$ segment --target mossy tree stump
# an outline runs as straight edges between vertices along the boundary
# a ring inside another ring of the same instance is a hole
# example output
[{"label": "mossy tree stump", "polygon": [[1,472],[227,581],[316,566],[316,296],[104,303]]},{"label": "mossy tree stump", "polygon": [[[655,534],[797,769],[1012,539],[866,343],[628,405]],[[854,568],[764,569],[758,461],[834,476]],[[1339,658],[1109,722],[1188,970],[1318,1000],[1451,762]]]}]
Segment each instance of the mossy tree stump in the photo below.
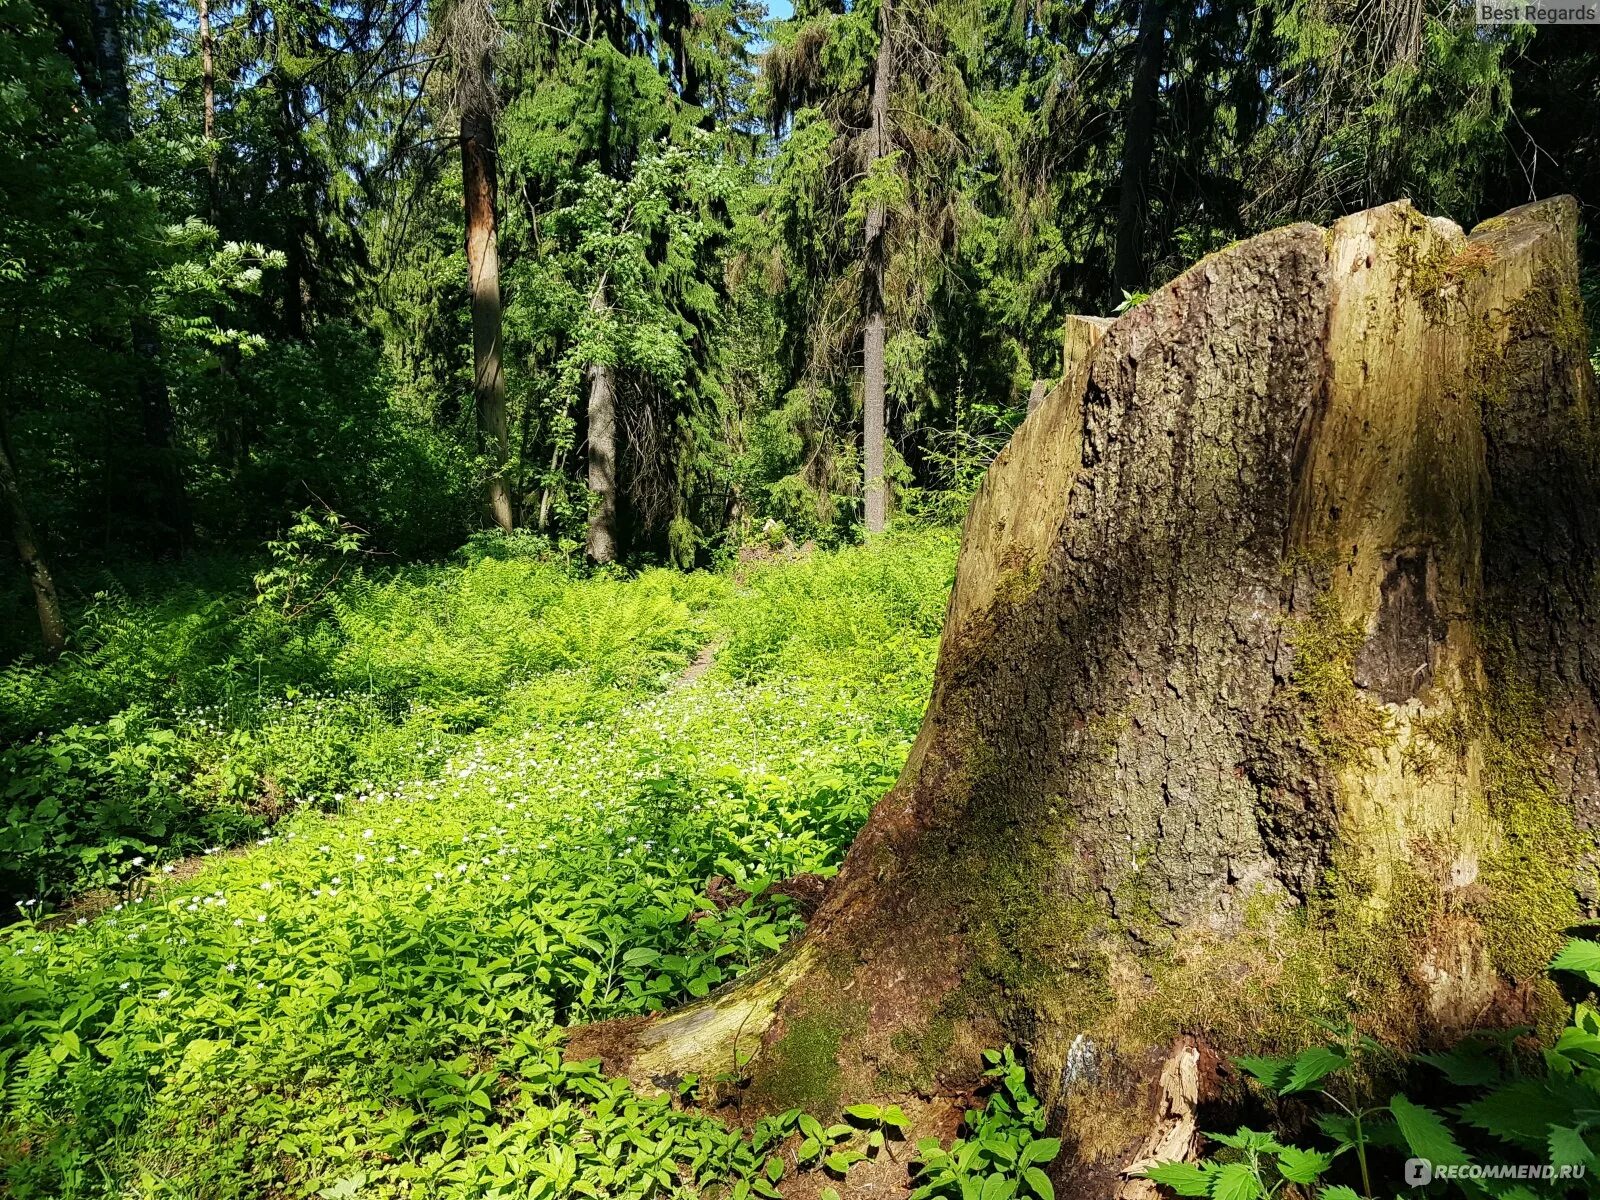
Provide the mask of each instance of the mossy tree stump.
[{"label": "mossy tree stump", "polygon": [[876,808],[801,942],[756,977],[673,1015],[574,1031],[572,1047],[647,1085],[684,1072],[738,1074],[741,1114],[894,1098],[926,1129],[948,1134],[977,1077],[981,1047],[1020,1044],[1069,1148],[1056,1166],[1061,1195],[1153,1195],[1126,1171],[1142,1157],[1185,1153],[1222,1056],[1315,1043],[1326,1021],[1349,1021],[1400,1048],[1448,1040],[1473,1025],[1558,1021],[1562,1011],[1541,970],[1567,927],[1594,909],[1590,840],[1600,814],[1595,397],[1577,291],[1576,204],[1566,197],[1517,209],[1471,233],[1395,203],[1322,227],[1289,226],[1214,254],[1113,323],[1072,378],[1032,414],[991,468],[968,518],[930,706],[901,780]]}]

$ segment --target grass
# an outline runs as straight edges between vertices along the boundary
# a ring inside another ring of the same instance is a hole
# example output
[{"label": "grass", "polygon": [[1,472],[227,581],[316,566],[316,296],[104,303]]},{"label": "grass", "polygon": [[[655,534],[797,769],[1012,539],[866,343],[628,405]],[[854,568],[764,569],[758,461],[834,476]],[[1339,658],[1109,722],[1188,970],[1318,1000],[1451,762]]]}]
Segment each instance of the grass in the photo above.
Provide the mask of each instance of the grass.
[{"label": "grass", "polygon": [[[338,585],[321,611],[289,622],[238,609],[204,618],[119,600],[119,624],[77,663],[12,669],[40,684],[27,711],[43,737],[22,744],[47,757],[75,737],[92,760],[120,720],[129,745],[166,731],[157,762],[123,762],[120,786],[235,809],[262,823],[254,846],[164,873],[193,831],[169,838],[144,828],[98,859],[117,903],[98,916],[47,918],[48,899],[0,935],[0,1177],[14,1197],[503,1196],[775,1195],[766,1151],[789,1130],[783,1119],[742,1136],[666,1100],[642,1100],[590,1068],[559,1063],[561,1025],[670,1007],[737,976],[778,949],[801,925],[786,899],[762,895],[767,884],[804,872],[828,873],[904,760],[925,700],[954,557],[953,534],[929,531],[733,576],[576,577],[559,565],[516,555]],[[110,664],[139,658],[124,646],[165,646],[184,676],[164,710],[156,682],[73,735],[55,714]],[[105,804],[106,781],[74,758],[45,782],[78,781],[64,806]],[[266,641],[254,689],[237,661],[250,635]],[[711,672],[685,683],[683,666],[708,641],[719,647]],[[719,875],[751,896],[735,904],[709,885]],[[268,827],[259,795],[269,784],[282,817]],[[176,619],[193,637],[162,639],[160,621]]]}]

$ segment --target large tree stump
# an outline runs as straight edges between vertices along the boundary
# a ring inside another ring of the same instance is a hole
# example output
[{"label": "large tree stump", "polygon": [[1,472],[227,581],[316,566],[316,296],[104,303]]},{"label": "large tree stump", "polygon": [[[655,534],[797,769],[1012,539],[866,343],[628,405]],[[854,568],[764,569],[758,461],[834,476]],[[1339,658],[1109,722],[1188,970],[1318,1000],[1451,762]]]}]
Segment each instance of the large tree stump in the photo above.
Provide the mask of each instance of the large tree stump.
[{"label": "large tree stump", "polygon": [[1284,227],[1209,257],[1110,326],[1076,377],[1032,414],[991,468],[968,517],[932,698],[906,769],[856,840],[829,896],[798,945],[753,979],[673,1015],[576,1031],[573,1053],[597,1053],[644,1085],[690,1069],[710,1077],[751,1054],[741,1113],[895,1097],[921,1126],[944,1132],[974,1083],[981,1047],[1019,1043],[1069,1147],[1056,1167],[1063,1195],[1142,1195],[1126,1171],[1142,1155],[1183,1151],[1222,1054],[1300,1046],[1322,1038],[1321,1021],[1348,1019],[1397,1047],[1447,1040],[1471,1025],[1559,1021],[1563,1009],[1542,973],[1565,928],[1594,906],[1591,865],[1578,850],[1600,816],[1600,709],[1597,705],[1595,393],[1577,291],[1576,204],[1565,197],[1516,210],[1466,235],[1399,202],[1319,227]]}]

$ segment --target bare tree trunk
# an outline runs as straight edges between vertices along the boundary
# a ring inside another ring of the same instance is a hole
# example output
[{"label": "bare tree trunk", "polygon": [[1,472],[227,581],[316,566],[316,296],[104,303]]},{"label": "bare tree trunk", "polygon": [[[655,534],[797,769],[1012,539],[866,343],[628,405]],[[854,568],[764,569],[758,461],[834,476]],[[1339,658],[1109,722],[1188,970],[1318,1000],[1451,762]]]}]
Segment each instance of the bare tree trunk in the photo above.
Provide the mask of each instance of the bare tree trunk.
[{"label": "bare tree trunk", "polygon": [[[162,551],[181,555],[193,537],[192,517],[176,448],[176,422],[160,358],[160,334],[153,320],[140,312],[130,318],[131,347],[140,364],[136,385],[142,411],[142,424],[153,493],[151,515]],[[92,0],[90,12],[95,48],[95,77],[93,85],[101,112],[101,123],[109,138],[125,146],[133,137],[121,15],[114,0]]]},{"label": "bare tree trunk", "polygon": [[[551,486],[548,480],[541,491],[538,519],[538,528],[542,533],[547,529],[553,497]],[[549,472],[552,476],[560,469],[564,460],[564,451],[558,447],[552,449],[549,468]]]},{"label": "bare tree trunk", "polygon": [[[981,1047],[1020,1044],[1066,1148],[1052,1168],[1061,1197],[1151,1197],[1153,1189],[1128,1174],[1144,1156],[1184,1152],[1224,1055],[1301,1048],[1343,1020],[1399,1049],[1450,1038],[1472,1025],[1541,1024],[1566,1010],[1542,971],[1568,926],[1596,913],[1595,866],[1583,848],[1600,822],[1600,454],[1600,422],[1577,289],[1577,203],[1563,197],[1517,210],[1465,235],[1398,202],[1335,223],[1280,229],[1214,255],[1114,323],[1078,372],[1031,414],[991,468],[969,512],[929,708],[901,779],[876,807],[801,941],[752,978],[675,1014],[572,1031],[573,1055],[599,1055],[646,1087],[686,1070],[710,1079],[751,1056],[737,1092],[745,1119],[797,1105],[827,1116],[848,1102],[901,1101],[915,1135],[947,1132],[981,1070]],[[845,1192],[882,1195],[904,1185],[904,1166],[885,1157],[850,1170]]]},{"label": "bare tree trunk", "polygon": [[[870,206],[865,227],[866,280],[865,313],[863,332],[863,459],[865,526],[868,534],[882,533],[886,525],[887,503],[885,469],[886,413],[884,272],[887,213],[881,202]],[[882,0],[878,13],[880,42],[876,59],[871,99],[871,124],[868,149],[869,167],[885,159],[891,151],[889,127],[889,94],[893,81],[893,57],[890,0]]]},{"label": "bare tree trunk", "polygon": [[[1166,7],[1163,0],[1146,0],[1141,4],[1134,77],[1129,103],[1122,157],[1121,186],[1114,256],[1114,283],[1117,290],[1130,293],[1139,290],[1146,278],[1143,257],[1144,227],[1148,212],[1146,189],[1154,146],[1154,134],[1165,44]],[[1111,301],[1115,303],[1121,298],[1114,294]]]},{"label": "bare tree trunk", "polygon": [[0,412],[0,502],[5,510],[19,557],[34,595],[42,639],[47,650],[53,655],[65,648],[66,628],[53,579],[41,550],[25,503],[16,469],[14,455],[4,414]]},{"label": "bare tree trunk", "polygon": [[[615,561],[617,545],[617,452],[616,435],[617,421],[614,382],[610,365],[597,360],[589,369],[589,390],[587,414],[588,434],[588,487],[592,497],[588,526],[587,555],[595,564]],[[591,300],[592,310],[598,314],[605,310],[605,280],[601,279]]]},{"label": "bare tree trunk", "polygon": [[208,0],[197,0],[198,28],[202,70],[203,136],[207,144],[207,171],[209,183],[211,215],[214,223],[216,216],[217,198],[216,194],[217,172],[217,160],[214,146],[215,134],[215,79],[213,38]]},{"label": "bare tree trunk", "polygon": [[466,250],[472,299],[474,359],[474,392],[481,443],[491,465],[485,493],[490,517],[503,532],[513,529],[512,502],[505,469],[509,454],[509,429],[502,361],[501,300],[497,244],[495,142],[492,116],[482,110],[463,113],[461,143],[466,210]]},{"label": "bare tree trunk", "polygon": [[297,89],[302,86],[279,68],[276,81],[279,99],[277,141],[277,162],[280,179],[279,185],[292,201],[286,216],[285,263],[283,273],[283,321],[285,332],[293,339],[303,339],[306,332],[306,304],[311,272],[304,208],[310,203],[308,191],[302,184],[301,152],[296,146],[302,126],[303,103],[298,103]]}]

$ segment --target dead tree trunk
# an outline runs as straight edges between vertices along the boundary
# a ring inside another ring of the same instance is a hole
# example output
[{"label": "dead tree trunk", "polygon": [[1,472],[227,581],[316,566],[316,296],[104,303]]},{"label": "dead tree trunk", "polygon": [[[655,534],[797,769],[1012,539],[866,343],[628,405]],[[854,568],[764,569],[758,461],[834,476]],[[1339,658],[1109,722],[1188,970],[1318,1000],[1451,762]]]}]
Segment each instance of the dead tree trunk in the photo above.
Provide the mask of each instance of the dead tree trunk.
[{"label": "dead tree trunk", "polygon": [[742,1114],[895,1097],[921,1127],[936,1128],[974,1077],[980,1047],[1018,1042],[1063,1131],[1059,1194],[1098,1198],[1141,1194],[1126,1170],[1154,1147],[1183,1141],[1218,1054],[1305,1046],[1344,1018],[1397,1047],[1447,1038],[1469,1025],[1532,1022],[1561,1008],[1542,971],[1566,927],[1595,906],[1592,867],[1573,850],[1600,817],[1600,715],[1595,583],[1600,541],[1595,398],[1577,289],[1576,203],[1567,197],[1521,208],[1466,235],[1399,202],[1319,227],[1285,227],[1209,257],[1113,324],[1071,381],[1028,418],[989,472],[969,515],[928,713],[900,781],[877,806],[803,939],[756,978],[663,1019],[577,1031],[573,1046],[644,1082],[687,1069],[726,1073],[735,1041],[752,1055]]}]

